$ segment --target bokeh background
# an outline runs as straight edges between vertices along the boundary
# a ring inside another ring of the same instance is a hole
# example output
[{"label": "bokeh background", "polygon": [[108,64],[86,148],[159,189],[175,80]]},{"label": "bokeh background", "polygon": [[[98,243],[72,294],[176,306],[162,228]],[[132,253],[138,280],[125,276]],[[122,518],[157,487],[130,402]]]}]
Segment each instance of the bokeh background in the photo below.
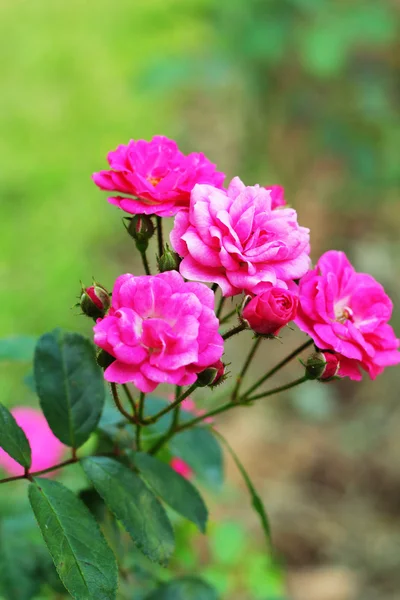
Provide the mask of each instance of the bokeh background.
[{"label": "bokeh background", "polygon": [[[105,167],[106,153],[120,143],[161,133],[176,139],[184,151],[204,151],[230,178],[238,173],[247,184],[284,185],[288,202],[298,210],[300,223],[311,228],[313,260],[328,248],[344,249],[359,270],[368,271],[383,283],[395,304],[393,324],[400,332],[399,83],[399,1],[393,0],[99,0],[2,0],[0,7],[0,207],[0,336],[25,333],[37,335],[58,325],[90,334],[90,325],[73,309],[81,279],[88,284],[93,276],[110,288],[118,273],[140,271],[134,247],[122,228],[120,213],[91,182],[90,173]],[[388,369],[376,382],[313,384],[220,419],[220,426],[250,472],[268,508],[282,568],[266,569],[259,527],[235,470],[227,460],[228,489],[214,500],[212,533],[209,548],[189,531],[183,531],[177,570],[204,573],[219,589],[224,600],[274,600],[285,596],[294,600],[396,600],[400,593],[400,450],[399,369]],[[35,402],[21,383],[21,368],[1,364],[1,400],[10,406]],[[286,353],[304,338],[289,329],[280,342],[266,343],[251,375]],[[245,349],[232,339],[229,357],[233,371]],[[9,490],[1,490],[0,509],[5,515],[10,507]],[[278,384],[299,372],[296,363],[275,379]],[[38,598],[63,598],[50,589]]]}]

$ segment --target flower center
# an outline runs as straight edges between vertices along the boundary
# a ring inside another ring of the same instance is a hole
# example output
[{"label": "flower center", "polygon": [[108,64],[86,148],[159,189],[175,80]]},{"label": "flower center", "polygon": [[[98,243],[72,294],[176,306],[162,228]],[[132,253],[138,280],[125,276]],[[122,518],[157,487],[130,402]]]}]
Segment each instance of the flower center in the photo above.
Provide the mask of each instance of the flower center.
[{"label": "flower center", "polygon": [[342,307],[343,306],[335,308],[335,313],[336,321],[341,323],[345,323],[349,319],[352,323],[354,318],[352,309],[350,307],[346,306]]},{"label": "flower center", "polygon": [[155,187],[161,180],[163,178],[151,177],[153,176],[148,176],[147,179],[148,182]]}]

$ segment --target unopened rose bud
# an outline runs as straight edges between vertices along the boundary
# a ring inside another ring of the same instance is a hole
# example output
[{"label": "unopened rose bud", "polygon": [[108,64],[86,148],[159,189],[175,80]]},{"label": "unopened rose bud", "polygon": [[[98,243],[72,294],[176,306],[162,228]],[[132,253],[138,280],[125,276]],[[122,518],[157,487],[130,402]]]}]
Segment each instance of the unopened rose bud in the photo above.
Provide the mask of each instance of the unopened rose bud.
[{"label": "unopened rose bud", "polygon": [[217,385],[223,381],[225,374],[225,365],[220,359],[212,365],[200,373],[198,374],[197,383],[200,387],[204,387],[208,386],[213,387]]},{"label": "unopened rose bud", "polygon": [[297,311],[298,301],[298,297],[289,290],[277,287],[272,287],[267,290],[252,298],[244,307],[242,314],[242,318],[243,322],[260,335],[273,336],[277,335],[280,329],[295,318]]},{"label": "unopened rose bud", "polygon": [[133,218],[127,217],[128,225],[126,228],[130,236],[135,240],[137,249],[141,252],[143,252],[147,249],[149,240],[153,236],[155,229],[154,225],[151,219],[148,215],[135,215]]},{"label": "unopened rose bud", "polygon": [[305,364],[307,378],[312,380],[329,381],[337,375],[340,367],[340,362],[338,356],[334,353],[326,351],[319,351],[310,356]]},{"label": "unopened rose bud", "polygon": [[157,257],[157,262],[160,273],[167,272],[165,271],[179,270],[180,258],[178,254],[169,248],[168,244],[166,244],[163,254],[159,257]]},{"label": "unopened rose bud", "polygon": [[80,305],[83,313],[88,316],[94,319],[104,317],[110,306],[110,296],[108,291],[104,287],[99,284],[94,282],[93,285],[85,288],[83,286],[80,301]]}]

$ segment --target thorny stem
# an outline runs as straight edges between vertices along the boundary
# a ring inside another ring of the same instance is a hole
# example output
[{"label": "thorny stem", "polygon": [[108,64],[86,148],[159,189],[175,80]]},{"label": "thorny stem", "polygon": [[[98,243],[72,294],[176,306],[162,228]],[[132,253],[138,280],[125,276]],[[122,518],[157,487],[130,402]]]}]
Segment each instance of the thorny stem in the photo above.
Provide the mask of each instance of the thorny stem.
[{"label": "thorny stem", "polygon": [[163,246],[164,248],[163,238],[162,219],[160,216],[156,216],[157,232],[158,247],[159,257],[161,257],[163,253]]},{"label": "thorny stem", "polygon": [[258,335],[249,353],[241,371],[238,375],[236,385],[232,393],[231,397],[232,401],[237,401],[239,390],[243,379],[260,344],[262,340]]},{"label": "thorny stem", "polygon": [[179,426],[173,431],[168,432],[150,451],[151,455],[159,451],[163,445],[171,439],[174,435],[192,427],[205,420],[227,411],[237,406],[248,406],[253,401],[263,397],[271,396],[278,393],[292,388],[308,380],[307,377],[304,376],[296,380],[285,385],[274,388],[264,393],[258,395],[251,398],[247,398],[243,396],[237,401],[231,401],[198,417]]},{"label": "thorny stem", "polygon": [[284,366],[290,362],[294,358],[304,350],[308,347],[313,344],[313,339],[308,340],[281,361],[261,378],[254,383],[244,394],[243,396],[247,398],[248,396],[268,379]]},{"label": "thorny stem", "polygon": [[237,309],[235,308],[221,319],[220,320],[220,325],[221,325],[228,321],[231,317],[235,315],[237,311]]},{"label": "thorny stem", "polygon": [[140,252],[143,264],[143,265],[146,275],[151,275],[150,267],[148,261],[146,251],[142,251]]},{"label": "thorny stem", "polygon": [[248,327],[244,324],[242,323],[227,332],[222,336],[225,341],[234,335],[246,329]]},{"label": "thorny stem", "polygon": [[158,419],[177,407],[186,398],[198,387],[198,383],[196,382],[191,386],[181,395],[176,399],[171,404],[160,411],[155,415],[146,419],[142,419],[142,424],[147,425],[155,423]]},{"label": "thorny stem", "polygon": [[65,466],[77,463],[80,459],[76,457],[67,460],[60,463],[39,471],[33,472],[29,472],[27,469],[23,475],[15,476],[7,478],[0,480],[0,484],[23,479],[32,480],[33,477],[42,475],[59,469]]}]

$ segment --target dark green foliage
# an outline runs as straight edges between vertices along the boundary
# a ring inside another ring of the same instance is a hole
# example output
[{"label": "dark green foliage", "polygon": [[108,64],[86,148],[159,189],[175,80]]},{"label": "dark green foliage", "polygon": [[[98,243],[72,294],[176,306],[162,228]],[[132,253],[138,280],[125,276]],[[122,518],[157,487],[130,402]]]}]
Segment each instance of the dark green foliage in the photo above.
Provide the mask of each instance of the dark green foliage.
[{"label": "dark green foliage", "polygon": [[174,536],[172,528],[164,509],[154,495],[143,482],[139,476],[117,461],[106,457],[93,457],[82,460],[82,465],[86,474],[108,507],[122,523],[136,544],[148,558],[165,566],[174,549]]},{"label": "dark green foliage", "polygon": [[14,418],[7,408],[0,404],[0,447],[2,448],[23,467],[28,468],[31,466],[31,451],[29,443],[23,430],[19,427]]},{"label": "dark green foliage", "polygon": [[66,445],[77,448],[87,440],[98,424],[105,401],[105,391],[102,371],[96,362],[95,351],[89,340],[78,334],[65,332],[58,329],[44,335],[40,338],[35,351],[34,368],[37,392],[39,396],[43,412],[54,434]]},{"label": "dark green foliage", "polygon": [[218,600],[215,590],[201,579],[188,577],[173,581],[161,586],[147,597],[146,600]]},{"label": "dark green foliage", "polygon": [[36,479],[29,487],[29,499],[46,544],[55,564],[59,577],[71,595],[76,600],[114,600],[116,596],[117,582],[117,568],[114,556],[91,514],[84,504],[69,490],[59,483],[45,479]]},{"label": "dark green foliage", "polygon": [[147,454],[141,453],[134,454],[135,463],[143,477],[159,496],[170,506],[180,514],[197,525],[201,532],[205,532],[206,525],[208,516],[208,512],[203,500],[195,487],[188,481],[176,472],[167,464]]}]

